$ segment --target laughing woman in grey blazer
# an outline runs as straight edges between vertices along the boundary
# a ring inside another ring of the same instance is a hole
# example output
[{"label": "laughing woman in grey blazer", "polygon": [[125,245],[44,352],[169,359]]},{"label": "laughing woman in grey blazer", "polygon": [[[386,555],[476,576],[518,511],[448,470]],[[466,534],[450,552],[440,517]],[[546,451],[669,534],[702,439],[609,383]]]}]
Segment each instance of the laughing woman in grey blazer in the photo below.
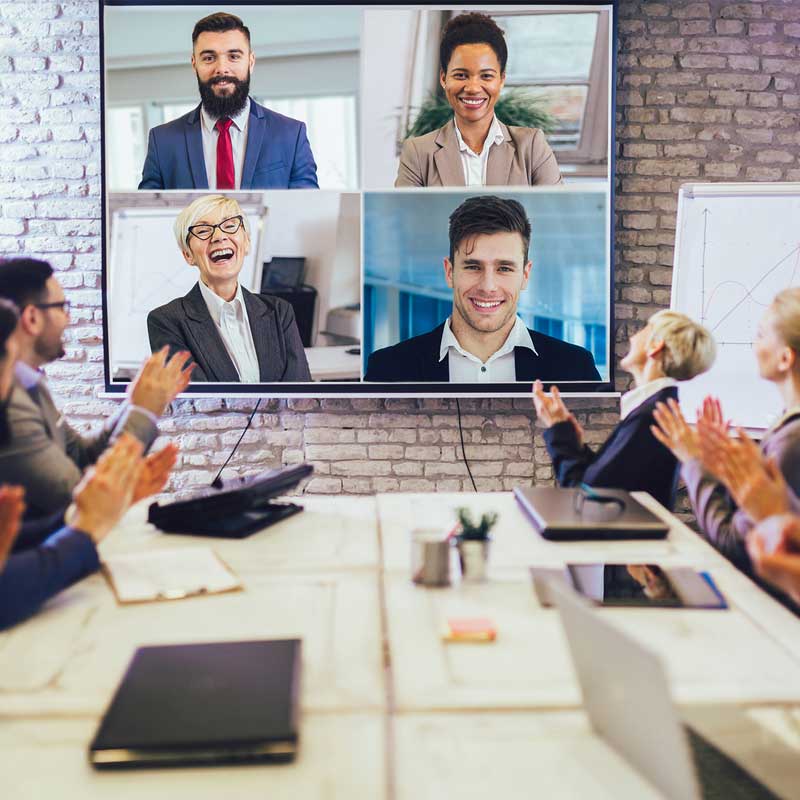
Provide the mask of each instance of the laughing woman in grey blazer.
[{"label": "laughing woman in grey blazer", "polygon": [[262,383],[311,381],[310,373],[291,305],[278,298],[249,292],[239,284],[238,277],[250,245],[249,225],[246,216],[235,200],[221,195],[203,195],[178,214],[173,230],[187,264],[198,268],[200,279],[188,294],[150,312],[147,321],[150,344],[154,353],[167,344],[171,351],[187,350],[196,364],[192,377],[193,381]]},{"label": "laughing woman in grey blazer", "polygon": [[453,17],[444,28],[440,45],[440,83],[455,117],[442,127],[425,135],[408,139],[403,145],[395,187],[499,185],[551,185],[561,183],[560,171],[554,154],[540,129],[505,125],[496,118],[494,109],[505,81],[507,49],[503,33],[494,20],[485,14],[469,13]]}]

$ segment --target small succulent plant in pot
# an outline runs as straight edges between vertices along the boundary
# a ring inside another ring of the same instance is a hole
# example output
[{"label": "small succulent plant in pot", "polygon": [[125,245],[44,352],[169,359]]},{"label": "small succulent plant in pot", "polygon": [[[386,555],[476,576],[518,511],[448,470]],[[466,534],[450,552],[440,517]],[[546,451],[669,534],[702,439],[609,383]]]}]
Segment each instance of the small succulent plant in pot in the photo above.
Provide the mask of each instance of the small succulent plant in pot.
[{"label": "small succulent plant in pot", "polygon": [[491,540],[490,531],[497,521],[499,515],[493,511],[483,514],[477,523],[468,508],[460,507],[456,511],[460,526],[460,531],[456,538],[462,575],[464,581],[477,582],[485,582],[488,578],[488,566],[489,548]]}]

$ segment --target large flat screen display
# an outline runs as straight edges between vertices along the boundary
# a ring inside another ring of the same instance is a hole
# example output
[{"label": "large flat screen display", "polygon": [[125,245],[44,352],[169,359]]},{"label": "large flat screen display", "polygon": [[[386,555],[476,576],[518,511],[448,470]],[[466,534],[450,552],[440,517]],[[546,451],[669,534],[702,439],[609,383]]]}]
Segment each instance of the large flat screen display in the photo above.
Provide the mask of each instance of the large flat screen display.
[{"label": "large flat screen display", "polygon": [[572,393],[613,389],[613,188],[615,5],[607,2],[405,6],[132,2],[101,1],[103,262],[106,389],[122,393],[144,359],[160,349],[188,352],[195,365],[190,393],[280,396],[511,396],[528,394],[536,378]]}]

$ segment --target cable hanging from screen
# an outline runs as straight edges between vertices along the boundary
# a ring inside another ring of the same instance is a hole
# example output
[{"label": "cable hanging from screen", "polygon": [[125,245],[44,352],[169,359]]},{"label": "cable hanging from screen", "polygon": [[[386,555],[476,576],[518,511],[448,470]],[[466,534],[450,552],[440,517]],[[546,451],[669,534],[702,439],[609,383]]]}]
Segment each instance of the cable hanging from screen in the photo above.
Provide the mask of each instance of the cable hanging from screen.
[{"label": "cable hanging from screen", "polygon": [[216,476],[210,485],[214,488],[220,489],[223,485],[223,483],[220,476],[232,458],[250,427],[254,417],[258,409],[263,398],[259,398],[249,417],[245,427],[236,443],[222,466],[219,470]]},{"label": "cable hanging from screen", "polygon": [[460,406],[459,398],[456,398],[456,404],[459,430],[462,452],[462,457],[468,473],[473,488],[476,493],[478,492],[466,455],[464,443],[464,439]]}]

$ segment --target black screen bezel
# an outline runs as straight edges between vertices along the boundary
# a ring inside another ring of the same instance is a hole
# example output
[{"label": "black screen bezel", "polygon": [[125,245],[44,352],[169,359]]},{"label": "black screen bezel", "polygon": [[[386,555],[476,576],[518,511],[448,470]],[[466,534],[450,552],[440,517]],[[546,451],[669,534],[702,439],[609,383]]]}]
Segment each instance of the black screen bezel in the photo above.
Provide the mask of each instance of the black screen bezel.
[{"label": "black screen bezel", "polygon": [[[377,398],[401,397],[432,398],[452,397],[486,399],[501,397],[530,397],[532,382],[496,383],[480,384],[440,383],[366,383],[362,380],[355,382],[320,381],[296,384],[193,383],[188,386],[183,394],[210,397],[319,398],[352,397]],[[614,323],[615,319],[614,241],[615,211],[616,119],[616,88],[618,32],[618,0],[527,0],[519,0],[445,3],[423,2],[403,4],[410,7],[478,8],[496,6],[500,8],[543,5],[584,6],[611,6],[609,142],[609,284],[609,313],[607,339],[609,354],[607,380],[596,382],[557,382],[565,395],[615,393]],[[101,290],[105,394],[125,394],[130,383],[110,381],[107,274],[108,268],[108,250],[105,130],[106,103],[105,88],[104,8],[118,6],[190,6],[202,4],[202,0],[98,0],[100,79],[100,147],[101,161],[100,184],[101,206]],[[215,5],[223,8],[228,5],[275,6],[300,6],[397,7],[396,3],[383,0],[372,2],[346,3],[300,0],[273,0],[267,3],[250,0],[222,0]],[[357,189],[363,201],[365,190]]]}]

